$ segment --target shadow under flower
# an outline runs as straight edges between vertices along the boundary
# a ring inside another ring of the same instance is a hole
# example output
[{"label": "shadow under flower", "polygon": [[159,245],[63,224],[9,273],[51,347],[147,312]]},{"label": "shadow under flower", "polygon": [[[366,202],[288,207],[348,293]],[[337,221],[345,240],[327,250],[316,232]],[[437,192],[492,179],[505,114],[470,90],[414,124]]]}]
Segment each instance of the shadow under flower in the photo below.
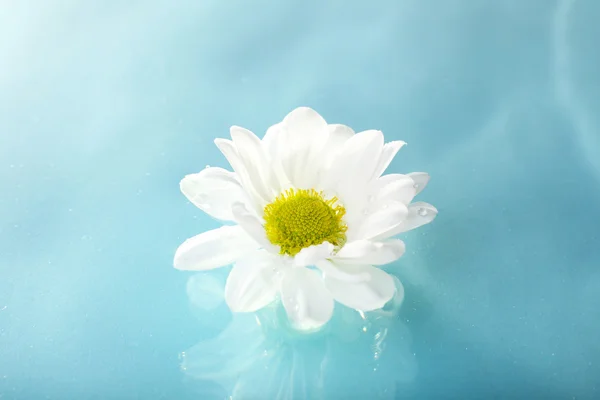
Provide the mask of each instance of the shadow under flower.
[{"label": "shadow under flower", "polygon": [[[395,399],[398,384],[411,382],[417,374],[417,361],[411,349],[412,338],[409,331],[397,316],[404,297],[402,286],[398,280],[396,297],[381,310],[362,314],[337,303],[332,320],[321,330],[307,333],[294,330],[290,325],[280,303],[276,303],[254,314],[233,314],[229,323],[223,331],[215,337],[200,342],[182,354],[181,368],[186,375],[196,381],[199,396],[204,399],[221,399],[227,396],[232,399],[329,399],[344,398],[367,399]],[[214,287],[212,278],[205,278],[211,282],[210,291],[216,297],[219,292]],[[193,277],[195,289],[203,287],[198,277]]]}]

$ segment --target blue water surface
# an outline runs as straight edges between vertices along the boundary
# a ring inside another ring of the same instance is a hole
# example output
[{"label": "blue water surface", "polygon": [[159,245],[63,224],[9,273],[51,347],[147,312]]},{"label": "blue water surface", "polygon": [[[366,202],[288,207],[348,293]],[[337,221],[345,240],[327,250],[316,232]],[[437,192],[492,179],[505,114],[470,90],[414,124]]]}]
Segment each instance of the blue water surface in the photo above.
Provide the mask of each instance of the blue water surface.
[{"label": "blue water surface", "polygon": [[[208,0],[83,1],[69,0],[0,0],[0,399],[222,399],[233,394],[235,399],[347,399],[442,398],[594,399],[600,397],[600,70],[600,2],[593,0],[423,0],[340,1]],[[330,122],[383,131],[387,139],[409,142],[389,168],[391,172],[429,171],[433,179],[420,198],[437,206],[440,215],[433,223],[403,236],[409,250],[393,269],[405,285],[405,301],[396,318],[355,320],[344,330],[339,313],[327,335],[308,340],[276,337],[277,316],[265,316],[259,330],[254,316],[231,316],[217,298],[223,274],[199,276],[172,268],[173,252],[185,238],[218,226],[179,193],[179,179],[208,165],[227,166],[212,142],[215,137],[227,137],[230,124],[247,127],[259,135],[297,106],[312,106]],[[227,374],[234,386],[220,383],[209,372]]]}]

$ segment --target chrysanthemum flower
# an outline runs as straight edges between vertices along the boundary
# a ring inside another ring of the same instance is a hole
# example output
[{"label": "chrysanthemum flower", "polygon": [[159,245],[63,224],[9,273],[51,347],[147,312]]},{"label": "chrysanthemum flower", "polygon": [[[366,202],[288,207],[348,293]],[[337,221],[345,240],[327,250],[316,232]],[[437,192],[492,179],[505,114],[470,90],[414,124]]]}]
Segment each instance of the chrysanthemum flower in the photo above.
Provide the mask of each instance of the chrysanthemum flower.
[{"label": "chrysanthemum flower", "polygon": [[216,139],[215,143],[231,165],[233,172],[213,166],[185,177],[180,184],[182,192],[192,203],[211,216],[230,224],[202,233],[187,240],[176,250],[174,267],[183,270],[206,270],[234,264],[225,287],[225,301],[233,312],[254,312],[280,298],[291,323],[299,329],[315,329],[326,323],[332,316],[335,301],[360,311],[372,311],[383,307],[394,295],[396,288],[393,278],[379,267],[397,260],[405,251],[405,244],[394,236],[432,221],[438,212],[432,205],[411,201],[427,184],[430,175],[423,173],[382,175],[404,142],[394,141],[384,144],[383,132],[372,130],[356,133],[347,126],[327,123],[318,113],[309,108],[302,107],[294,110],[279,123],[269,128],[262,140],[246,129],[234,125],[230,131],[232,140]]}]

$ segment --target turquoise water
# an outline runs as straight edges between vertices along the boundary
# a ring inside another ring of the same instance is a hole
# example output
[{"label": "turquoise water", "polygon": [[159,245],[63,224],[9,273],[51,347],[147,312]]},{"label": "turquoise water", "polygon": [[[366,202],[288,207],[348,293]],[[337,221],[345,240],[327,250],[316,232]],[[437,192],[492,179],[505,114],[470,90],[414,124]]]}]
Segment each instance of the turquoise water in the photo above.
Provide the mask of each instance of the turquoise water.
[{"label": "turquoise water", "polygon": [[[594,0],[452,1],[174,1],[50,1],[0,1],[0,398],[5,399],[223,399],[236,387],[235,398],[390,398],[502,398],[591,399],[600,397],[600,236],[597,231],[600,218],[600,57],[598,50],[600,3]],[[409,142],[390,167],[391,172],[428,171],[433,178],[421,197],[441,211],[435,222],[403,236],[409,250],[393,269],[405,286],[405,301],[396,318],[351,320],[345,329],[339,313],[327,332],[307,340],[286,334],[275,315],[263,315],[258,329],[253,316],[231,316],[217,296],[225,271],[201,276],[172,269],[173,252],[184,239],[219,225],[191,205],[179,191],[179,179],[208,165],[227,166],[211,140],[227,136],[230,124],[244,126],[260,134],[300,104],[313,107],[330,122],[344,123],[358,130],[381,129],[388,139]]]}]

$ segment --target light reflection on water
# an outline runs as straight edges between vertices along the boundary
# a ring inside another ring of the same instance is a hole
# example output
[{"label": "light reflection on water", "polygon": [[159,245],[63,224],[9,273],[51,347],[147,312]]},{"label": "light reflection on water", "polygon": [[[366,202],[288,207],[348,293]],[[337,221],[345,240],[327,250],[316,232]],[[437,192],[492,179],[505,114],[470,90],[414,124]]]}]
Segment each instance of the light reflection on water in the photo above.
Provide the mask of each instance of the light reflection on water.
[{"label": "light reflection on water", "polygon": [[[320,331],[311,333],[301,333],[290,327],[281,305],[276,303],[256,314],[234,314],[223,330],[214,338],[203,340],[181,354],[181,367],[183,372],[194,379],[199,394],[206,398],[255,399],[259,398],[280,399],[312,399],[351,398],[394,399],[398,394],[398,385],[412,381],[417,373],[417,359],[411,348],[412,341],[410,333],[398,316],[404,294],[400,285],[396,297],[380,312],[360,313],[337,304],[333,320]],[[219,280],[211,273],[203,273],[191,277],[188,284],[190,300],[193,304],[200,291],[204,298],[211,297],[216,298],[203,303],[204,316],[198,312],[199,320],[205,321],[209,315],[206,304],[222,297],[222,282],[220,292],[214,284]]]}]

